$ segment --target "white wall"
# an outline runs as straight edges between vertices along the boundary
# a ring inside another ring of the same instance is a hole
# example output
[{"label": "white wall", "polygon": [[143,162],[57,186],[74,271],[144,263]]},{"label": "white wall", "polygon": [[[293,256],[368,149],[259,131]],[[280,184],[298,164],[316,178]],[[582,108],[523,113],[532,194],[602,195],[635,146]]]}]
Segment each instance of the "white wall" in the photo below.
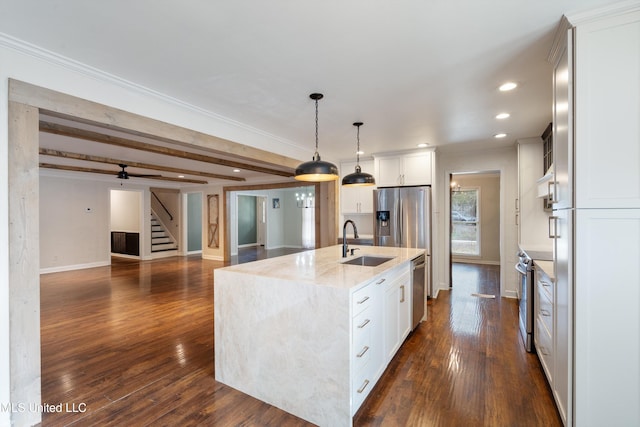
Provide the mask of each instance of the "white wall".
[{"label": "white wall", "polygon": [[478,151],[459,151],[451,150],[439,152],[436,167],[436,180],[435,185],[438,189],[434,196],[434,211],[433,226],[439,231],[434,233],[433,260],[433,288],[435,293],[437,289],[448,289],[450,282],[449,272],[450,252],[449,244],[450,208],[449,176],[453,173],[466,173],[486,171],[500,171],[500,234],[501,296],[516,298],[517,275],[513,267],[516,263],[517,243],[517,228],[515,220],[515,200],[517,196],[517,158],[515,146],[509,148]]},{"label": "white wall", "polygon": [[42,273],[87,267],[92,267],[110,264],[109,206],[109,187],[107,183],[94,181],[73,179],[48,176],[40,173],[40,268]]},{"label": "white wall", "polygon": [[140,223],[141,215],[141,200],[140,193],[136,191],[122,190],[110,190],[110,218],[111,224],[110,231],[115,231],[137,233],[141,231]]}]

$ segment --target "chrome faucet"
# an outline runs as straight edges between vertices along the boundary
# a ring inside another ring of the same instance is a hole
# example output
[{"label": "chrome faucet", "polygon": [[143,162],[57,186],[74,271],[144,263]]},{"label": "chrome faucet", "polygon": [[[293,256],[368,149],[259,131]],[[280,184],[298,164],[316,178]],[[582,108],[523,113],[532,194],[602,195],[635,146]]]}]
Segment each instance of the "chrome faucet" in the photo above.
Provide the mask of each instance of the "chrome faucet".
[{"label": "chrome faucet", "polygon": [[352,220],[346,220],[344,223],[343,227],[342,246],[343,246],[342,251],[342,256],[343,258],[347,257],[348,248],[346,236],[346,230],[348,222],[349,224],[350,222],[353,227],[354,233],[354,238],[359,238],[356,225]]}]

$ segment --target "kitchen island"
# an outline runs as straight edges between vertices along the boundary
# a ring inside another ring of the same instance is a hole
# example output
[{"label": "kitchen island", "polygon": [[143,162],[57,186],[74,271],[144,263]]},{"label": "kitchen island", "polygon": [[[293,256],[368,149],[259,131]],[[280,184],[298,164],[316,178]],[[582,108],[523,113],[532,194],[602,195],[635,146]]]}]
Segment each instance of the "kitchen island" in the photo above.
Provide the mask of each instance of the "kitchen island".
[{"label": "kitchen island", "polygon": [[[380,247],[363,247],[354,255],[342,259],[342,245],[328,247],[214,270],[214,302],[215,376],[216,380],[313,423],[323,426],[350,426],[354,415],[410,331],[411,325],[411,260],[423,254],[424,249]],[[386,257],[380,265],[370,266],[344,264],[361,256]]]}]

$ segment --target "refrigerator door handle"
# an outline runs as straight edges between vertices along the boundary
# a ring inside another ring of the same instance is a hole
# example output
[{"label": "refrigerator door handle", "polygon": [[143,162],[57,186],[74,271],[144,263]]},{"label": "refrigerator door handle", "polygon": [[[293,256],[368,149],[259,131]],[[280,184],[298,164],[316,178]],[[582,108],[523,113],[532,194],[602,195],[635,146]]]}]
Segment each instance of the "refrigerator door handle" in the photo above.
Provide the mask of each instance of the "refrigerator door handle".
[{"label": "refrigerator door handle", "polygon": [[404,235],[403,231],[404,231],[402,226],[403,224],[404,218],[403,205],[402,198],[400,198],[399,205],[399,216],[398,214],[399,219],[398,224],[400,246],[405,246]]}]

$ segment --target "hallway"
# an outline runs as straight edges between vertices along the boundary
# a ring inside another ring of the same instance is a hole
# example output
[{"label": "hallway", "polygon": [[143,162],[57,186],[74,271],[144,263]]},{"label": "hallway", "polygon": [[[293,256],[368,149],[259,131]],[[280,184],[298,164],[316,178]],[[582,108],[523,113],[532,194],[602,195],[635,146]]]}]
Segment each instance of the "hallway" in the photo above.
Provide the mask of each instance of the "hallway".
[{"label": "hallway", "polygon": [[[308,423],[215,381],[213,369],[213,270],[222,266],[221,262],[207,261],[196,257],[174,258],[142,262],[114,259],[113,266],[41,275],[42,401],[51,404],[86,404],[86,413],[44,413],[42,426],[85,425],[136,425],[302,426]],[[471,293],[496,294],[499,268],[490,266],[455,265],[454,288],[428,303],[429,317],[408,338],[353,421],[355,426],[557,426],[561,424],[536,356],[525,352],[517,333],[517,304],[515,300],[476,297]]]}]

